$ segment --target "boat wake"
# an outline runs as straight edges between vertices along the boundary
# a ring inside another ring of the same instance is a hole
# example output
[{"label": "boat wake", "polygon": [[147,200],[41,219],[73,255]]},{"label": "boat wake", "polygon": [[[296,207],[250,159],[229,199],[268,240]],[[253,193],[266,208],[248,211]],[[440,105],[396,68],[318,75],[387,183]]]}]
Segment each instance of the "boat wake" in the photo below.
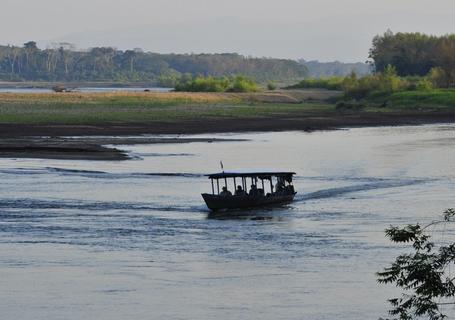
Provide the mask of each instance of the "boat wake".
[{"label": "boat wake", "polygon": [[206,176],[201,173],[187,173],[169,172],[133,173],[112,173],[103,171],[87,170],[70,169],[50,167],[39,169],[28,169],[24,168],[10,169],[6,169],[0,170],[0,174],[17,175],[28,175],[51,174],[55,174],[63,176],[79,176],[88,178],[101,179],[118,179],[139,178],[162,177],[173,177],[196,178],[200,178]]},{"label": "boat wake", "polygon": [[315,200],[319,199],[332,198],[339,197],[347,194],[360,192],[381,189],[397,188],[402,187],[426,183],[430,180],[426,179],[416,179],[402,180],[382,179],[378,179],[380,180],[370,183],[362,184],[328,189],[320,190],[306,194],[298,195],[295,199],[296,202],[302,201]]},{"label": "boat wake", "polygon": [[48,167],[44,168],[49,172],[65,175],[78,175],[86,177],[95,178],[107,178],[105,179],[114,178],[116,179],[121,178],[129,178],[152,177],[186,177],[184,178],[204,177],[204,174],[200,173],[178,173],[168,172],[136,173],[112,173],[100,171],[94,171],[80,170],[68,169]]},{"label": "boat wake", "polygon": [[55,209],[66,210],[102,211],[114,210],[131,211],[163,211],[186,212],[207,212],[204,206],[193,206],[165,205],[153,203],[139,203],[117,202],[104,202],[61,199],[56,200],[19,198],[17,199],[0,199],[0,209],[32,209],[51,210]]}]

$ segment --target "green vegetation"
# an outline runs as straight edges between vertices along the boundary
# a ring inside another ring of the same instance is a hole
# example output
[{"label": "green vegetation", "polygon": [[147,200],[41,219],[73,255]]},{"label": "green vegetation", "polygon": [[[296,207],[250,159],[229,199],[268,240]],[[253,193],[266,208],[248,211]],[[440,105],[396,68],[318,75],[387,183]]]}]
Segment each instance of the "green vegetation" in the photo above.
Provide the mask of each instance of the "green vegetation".
[{"label": "green vegetation", "polygon": [[227,77],[221,78],[205,77],[199,76],[194,78],[190,75],[186,75],[181,78],[179,82],[175,87],[175,91],[182,92],[254,92],[258,91],[258,86],[254,81],[243,76],[238,76],[229,78]]},{"label": "green vegetation", "polygon": [[433,89],[435,90],[417,91],[406,91],[398,92],[394,93],[387,97],[387,102],[390,107],[415,108],[417,109],[423,107],[430,108],[455,107],[455,89]]},{"label": "green vegetation", "polygon": [[182,92],[225,92],[229,89],[230,81],[226,78],[221,78],[219,79],[211,77],[203,77],[199,76],[194,78],[186,76],[181,79],[175,87],[175,91]]},{"label": "green vegetation", "polygon": [[258,88],[256,83],[252,80],[242,76],[238,76],[233,79],[231,86],[228,89],[229,92],[254,92],[258,91]]},{"label": "green vegetation", "polygon": [[276,83],[272,81],[269,81],[267,84],[267,90],[272,91],[277,89],[278,87]]},{"label": "green vegetation", "polygon": [[450,107],[455,107],[455,89],[437,89],[437,82],[431,81],[431,76],[425,77],[412,77],[402,78],[397,75],[395,68],[389,65],[383,72],[370,76],[359,78],[354,74],[345,78],[342,85],[344,93],[344,100],[354,100],[371,105],[379,105],[397,108],[422,108],[429,107],[433,108]]},{"label": "green vegetation", "polygon": [[416,109],[423,108],[434,108],[455,107],[455,89],[441,89],[435,88],[433,83],[427,78],[402,78],[397,76],[393,67],[389,66],[384,72],[375,75],[359,78],[354,75],[345,78],[343,82],[344,101],[354,101],[372,106],[377,106],[393,108],[412,108]]},{"label": "green vegetation", "polygon": [[455,87],[455,34],[436,37],[418,33],[393,33],[389,31],[380,36],[376,36],[373,41],[373,45],[370,51],[370,56],[377,72],[381,72],[385,70],[388,65],[392,65],[400,76],[425,76],[432,73],[438,82],[438,87]]},{"label": "green vegetation", "polygon": [[344,94],[339,104],[340,108],[344,108],[349,105],[354,109],[360,109],[354,106],[362,105],[375,108],[379,107],[393,109],[405,108],[407,109],[455,107],[455,89],[448,89],[439,87],[439,78],[435,73],[435,69],[432,69],[428,75],[424,77],[415,76],[413,77],[402,77],[398,76],[395,66],[387,65],[383,71],[370,75],[359,77],[354,73],[344,78],[336,77],[320,79],[309,79],[287,88],[321,88],[335,90],[342,90]]},{"label": "green vegetation", "polygon": [[302,89],[315,88],[320,89],[337,90],[341,90],[342,88],[342,84],[344,79],[341,77],[331,77],[329,78],[320,78],[314,79],[316,78],[305,79],[294,85],[288,87],[285,89]]},{"label": "green vegetation", "polygon": [[440,320],[448,318],[443,313],[443,306],[452,306],[455,293],[455,284],[451,269],[455,262],[455,243],[447,238],[434,242],[429,232],[430,228],[442,227],[438,230],[447,230],[448,224],[455,222],[455,209],[449,209],[444,214],[443,220],[433,222],[426,226],[416,225],[409,225],[403,228],[391,227],[386,230],[386,234],[392,242],[402,244],[412,244],[411,252],[398,256],[393,263],[382,272],[377,273],[379,283],[393,284],[404,291],[401,297],[388,300],[393,307],[389,313],[402,319],[410,319],[425,318],[433,320]]},{"label": "green vegetation", "polygon": [[34,41],[26,42],[23,47],[13,46],[0,46],[0,81],[70,81],[74,82],[91,81],[123,82],[149,82],[173,88],[181,75],[185,74],[220,77],[242,74],[257,81],[265,82],[271,79],[285,81],[303,78],[307,73],[307,68],[296,61],[282,59],[254,58],[247,57],[237,54],[160,54],[148,52],[144,52],[140,49],[122,51],[109,47],[92,48],[86,51],[77,51],[71,44],[61,43],[52,48],[43,50],[39,49]]},{"label": "green vegetation", "polygon": [[411,83],[397,76],[395,67],[388,65],[383,72],[372,75],[359,78],[353,73],[341,81],[341,87],[344,92],[346,99],[361,99],[373,96],[384,95],[390,94],[402,90],[409,89]]}]

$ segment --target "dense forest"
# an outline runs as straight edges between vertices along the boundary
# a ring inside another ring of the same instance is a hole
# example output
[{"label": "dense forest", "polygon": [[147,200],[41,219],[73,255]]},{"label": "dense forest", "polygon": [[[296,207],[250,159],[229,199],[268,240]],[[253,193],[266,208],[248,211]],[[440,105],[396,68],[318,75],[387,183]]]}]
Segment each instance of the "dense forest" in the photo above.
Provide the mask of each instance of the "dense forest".
[{"label": "dense forest", "polygon": [[434,77],[440,78],[440,87],[451,87],[455,86],[455,35],[435,36],[427,35],[419,33],[394,33],[388,30],[386,33],[375,37],[373,41],[373,45],[370,51],[370,58],[377,72],[382,72],[389,65],[394,67],[398,75],[403,76],[425,76],[430,74]]},{"label": "dense forest", "polygon": [[316,60],[308,61],[301,59],[298,61],[307,68],[309,77],[314,78],[339,77],[343,77],[348,75],[353,72],[360,76],[366,75],[372,73],[372,67],[365,63],[360,62],[354,63],[345,63],[337,61],[329,62],[320,62]]},{"label": "dense forest", "polygon": [[7,81],[98,81],[121,82],[153,82],[166,86],[173,86],[175,82],[181,75],[186,74],[217,77],[230,76],[241,74],[262,82],[269,80],[279,80],[283,81],[303,78],[307,73],[307,69],[296,61],[282,59],[260,58],[252,58],[233,53],[221,54],[160,54],[143,51],[139,49],[122,51],[109,47],[92,48],[86,51],[76,51],[71,44],[63,43],[44,50],[38,48],[35,42],[31,41],[26,43],[22,47],[14,46],[0,46],[0,80]]}]

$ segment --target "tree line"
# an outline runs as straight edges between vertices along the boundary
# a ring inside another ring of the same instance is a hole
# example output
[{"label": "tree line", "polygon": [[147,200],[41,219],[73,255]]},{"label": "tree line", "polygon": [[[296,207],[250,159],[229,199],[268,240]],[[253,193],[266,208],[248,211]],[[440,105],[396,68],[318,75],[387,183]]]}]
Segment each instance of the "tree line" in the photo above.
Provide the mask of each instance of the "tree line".
[{"label": "tree line", "polygon": [[438,78],[438,87],[455,87],[455,34],[440,36],[435,36],[418,33],[395,33],[388,31],[382,35],[379,35],[374,38],[369,57],[377,72],[381,72],[385,70],[388,65],[393,66],[399,76],[425,76],[429,75],[433,78]]},{"label": "tree line", "polygon": [[96,47],[85,51],[77,50],[69,43],[60,43],[52,48],[42,49],[38,48],[36,42],[30,41],[21,46],[0,46],[0,80],[7,81],[98,81],[121,82],[154,82],[159,84],[173,86],[183,74],[218,77],[231,76],[241,74],[262,82],[269,80],[289,80],[303,78],[307,73],[307,69],[295,61],[283,59],[261,58],[246,57],[235,53],[217,54],[161,54],[148,52],[138,49],[122,51],[111,47]]}]

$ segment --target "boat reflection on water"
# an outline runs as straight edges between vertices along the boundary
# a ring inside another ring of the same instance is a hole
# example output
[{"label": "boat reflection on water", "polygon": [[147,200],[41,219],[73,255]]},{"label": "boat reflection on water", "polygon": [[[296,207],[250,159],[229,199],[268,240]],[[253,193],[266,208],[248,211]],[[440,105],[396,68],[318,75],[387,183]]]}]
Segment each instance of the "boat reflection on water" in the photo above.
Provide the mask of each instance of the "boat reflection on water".
[{"label": "boat reflection on water", "polygon": [[288,205],[276,205],[271,207],[263,208],[242,209],[219,211],[210,211],[207,216],[207,219],[212,220],[241,220],[256,221],[279,222],[287,221],[287,217],[283,213],[288,213],[290,209]]}]

